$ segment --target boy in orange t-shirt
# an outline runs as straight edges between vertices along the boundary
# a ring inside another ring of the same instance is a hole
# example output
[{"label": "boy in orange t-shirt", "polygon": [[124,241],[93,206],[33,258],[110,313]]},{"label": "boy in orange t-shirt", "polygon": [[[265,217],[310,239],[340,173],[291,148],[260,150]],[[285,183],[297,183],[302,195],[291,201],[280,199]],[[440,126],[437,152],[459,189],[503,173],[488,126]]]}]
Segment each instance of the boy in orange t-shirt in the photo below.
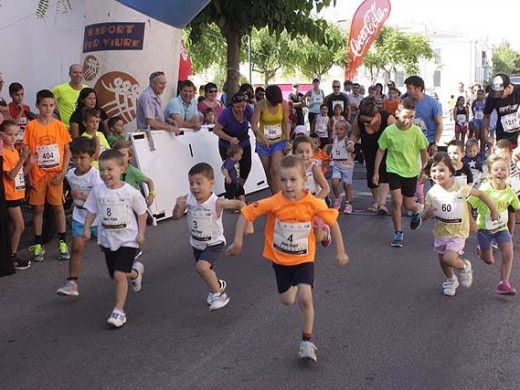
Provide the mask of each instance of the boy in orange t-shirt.
[{"label": "boy in orange t-shirt", "polygon": [[316,238],[312,228],[314,217],[319,216],[331,229],[331,234],[336,246],[336,258],[339,265],[346,265],[349,260],[345,250],[340,228],[336,221],[338,216],[337,210],[328,208],[324,202],[316,198],[303,188],[307,177],[303,161],[295,156],[286,156],[280,161],[279,172],[282,191],[270,197],[254,203],[242,209],[237,223],[234,241],[227,251],[228,255],[238,255],[242,248],[246,222],[252,222],[263,214],[268,214],[265,230],[265,242],[263,256],[272,262],[275,271],[278,289],[282,303],[288,305],[294,304],[296,299],[302,312],[302,340],[300,344],[299,357],[305,359],[316,361],[316,346],[311,342],[314,319],[314,312],[312,292],[314,280],[314,262],[316,246]]},{"label": "boy in orange t-shirt", "polygon": [[45,250],[42,245],[42,231],[44,207],[46,202],[51,205],[55,214],[59,239],[58,252],[58,260],[68,260],[70,256],[65,236],[66,228],[65,214],[63,206],[63,180],[67,172],[71,156],[69,146],[71,139],[69,132],[63,123],[52,116],[55,108],[55,101],[53,93],[48,90],[42,90],[37,93],[36,103],[39,113],[38,118],[28,123],[24,136],[23,143],[29,146],[30,154],[37,156],[37,161],[33,164],[29,177],[30,191],[29,202],[33,207],[33,216],[35,240],[35,245],[30,248],[33,254],[32,260],[40,262],[44,259]]},{"label": "boy in orange t-shirt", "polygon": [[3,134],[4,149],[3,154],[4,157],[2,170],[3,170],[2,178],[4,183],[5,200],[10,223],[11,258],[15,269],[20,270],[24,270],[30,268],[31,262],[17,258],[17,251],[20,239],[24,229],[24,221],[21,209],[22,202],[25,197],[25,182],[24,175],[27,174],[30,168],[30,164],[25,164],[29,157],[29,150],[27,146],[22,146],[19,153],[15,146],[19,129],[17,122],[9,120],[4,120],[0,126],[0,130]]}]

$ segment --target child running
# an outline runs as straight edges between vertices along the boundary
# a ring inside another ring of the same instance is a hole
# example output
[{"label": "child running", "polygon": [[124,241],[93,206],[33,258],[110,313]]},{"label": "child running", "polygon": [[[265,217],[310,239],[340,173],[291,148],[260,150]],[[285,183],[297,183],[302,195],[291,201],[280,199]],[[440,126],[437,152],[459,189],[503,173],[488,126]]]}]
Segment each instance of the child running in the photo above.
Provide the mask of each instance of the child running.
[{"label": "child running", "polygon": [[[479,229],[477,237],[480,249],[479,250],[480,256],[485,263],[490,264],[494,263],[492,248],[492,242],[495,241],[498,245],[501,253],[502,259],[500,270],[500,280],[497,289],[497,294],[510,295],[515,295],[517,290],[510,285],[510,277],[513,261],[513,249],[512,236],[508,229],[508,208],[515,210],[520,210],[520,203],[517,196],[512,189],[507,183],[509,172],[509,162],[506,158],[496,155],[492,155],[487,158],[488,175],[488,179],[480,186],[480,190],[489,196],[496,207],[500,216],[498,222],[493,213],[494,210],[482,202],[482,198],[479,199],[473,196],[469,197],[468,202],[478,210],[477,224]],[[492,209],[491,215],[489,209]]]},{"label": "child running", "polygon": [[454,128],[455,136],[455,140],[460,141],[464,144],[466,135],[468,131],[469,109],[465,104],[465,100],[464,96],[458,96],[456,103],[452,113],[455,124]]},{"label": "child running", "polygon": [[413,124],[415,113],[415,102],[409,96],[400,102],[396,115],[396,122],[385,129],[378,141],[379,148],[376,154],[373,181],[375,185],[379,185],[379,167],[387,150],[387,156],[386,163],[388,180],[393,204],[392,218],[394,226],[394,237],[390,245],[399,248],[403,246],[404,236],[401,223],[401,206],[412,212],[410,224],[411,231],[418,229],[421,225],[421,214],[423,206],[415,201],[415,196],[418,176],[421,170],[418,161],[419,156],[424,167],[428,160],[428,141],[420,128]]},{"label": "child running", "polygon": [[190,232],[190,243],[193,249],[197,272],[210,289],[206,301],[211,311],[221,309],[229,303],[230,299],[225,291],[227,284],[224,280],[218,278],[214,268],[219,257],[223,251],[226,241],[222,221],[222,215],[223,209],[230,209],[239,210],[245,206],[245,202],[233,199],[220,199],[213,191],[215,180],[213,168],[208,163],[198,163],[192,167],[188,173],[190,188],[189,194],[178,197],[173,212],[173,220],[181,219],[187,209],[188,213],[187,221]]},{"label": "child running", "polygon": [[279,170],[282,191],[270,197],[254,203],[243,208],[237,223],[234,241],[227,251],[228,255],[238,255],[242,249],[246,222],[252,222],[262,215],[267,213],[267,221],[265,227],[265,241],[263,256],[273,263],[281,303],[292,306],[297,300],[302,314],[302,339],[299,350],[299,357],[316,361],[316,347],[312,340],[314,313],[312,290],[314,283],[315,238],[312,227],[314,217],[319,216],[330,226],[336,249],[336,259],[339,265],[346,265],[349,260],[345,250],[340,229],[336,221],[338,214],[337,210],[327,208],[324,202],[315,198],[304,187],[307,177],[303,161],[295,156],[287,156],[280,161]]},{"label": "child running", "polygon": [[460,141],[452,140],[454,141],[449,142],[447,148],[447,152],[451,160],[453,166],[455,170],[454,180],[459,181],[464,185],[469,184],[473,184],[473,174],[468,164],[463,162],[464,150],[464,144]]},{"label": "child running", "polygon": [[124,169],[124,157],[118,150],[106,150],[99,156],[100,176],[104,183],[92,189],[84,205],[87,212],[83,233],[84,240],[90,240],[92,224],[98,216],[98,243],[104,253],[109,275],[115,282],[115,306],[106,323],[115,328],[120,328],[128,321],[124,309],[128,291],[128,280],[130,280],[134,291],[139,292],[142,288],[142,279],[144,272],[144,264],[134,261],[137,252],[144,242],[147,215],[146,208],[146,202],[138,190],[120,180]]},{"label": "child running", "polygon": [[[57,294],[61,296],[69,296],[74,297],[79,296],[78,285],[78,281],[81,264],[81,260],[85,243],[83,239],[83,232],[87,211],[84,206],[90,192],[94,187],[103,184],[97,169],[91,166],[96,152],[96,140],[80,137],[75,140],[70,146],[74,168],[68,170],[66,177],[71,189],[71,193],[74,203],[74,207],[72,217],[72,234],[73,240],[71,257],[69,263],[69,273],[66,284],[57,290]],[[90,229],[92,238],[97,238],[97,221],[93,221]]]},{"label": "child running", "polygon": [[469,236],[470,224],[470,216],[466,201],[468,195],[472,195],[483,202],[492,212],[494,219],[498,219],[498,211],[490,199],[482,192],[468,185],[454,179],[455,170],[450,157],[445,151],[435,154],[426,167],[425,171],[435,183],[426,195],[423,219],[435,217],[435,224],[433,232],[434,238],[434,248],[438,255],[441,267],[447,279],[442,285],[444,295],[454,297],[459,284],[458,279],[453,270],[458,269],[462,285],[469,288],[473,282],[472,266],[469,261],[460,257],[464,252],[465,239]]},{"label": "child running", "polygon": [[17,254],[18,247],[20,239],[25,227],[21,208],[22,202],[25,197],[25,182],[24,175],[28,173],[31,167],[31,160],[29,154],[29,148],[26,146],[22,146],[19,152],[15,147],[19,131],[19,127],[16,122],[9,120],[4,120],[0,126],[0,132],[4,132],[3,143],[3,172],[2,177],[4,184],[6,205],[10,223],[9,227],[11,246],[11,258],[15,269],[20,270],[30,269],[31,261],[20,259]]},{"label": "child running", "polygon": [[479,181],[482,176],[486,158],[485,153],[481,152],[480,151],[478,140],[474,138],[471,138],[467,140],[465,147],[465,155],[461,160],[468,165],[472,173],[475,185],[478,185]]}]

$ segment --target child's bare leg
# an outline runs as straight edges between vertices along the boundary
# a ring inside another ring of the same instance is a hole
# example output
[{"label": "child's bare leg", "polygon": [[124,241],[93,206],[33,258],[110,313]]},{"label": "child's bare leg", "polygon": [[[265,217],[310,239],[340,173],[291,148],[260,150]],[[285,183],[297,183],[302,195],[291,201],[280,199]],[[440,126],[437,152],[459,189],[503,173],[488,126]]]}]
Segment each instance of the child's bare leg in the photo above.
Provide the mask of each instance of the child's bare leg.
[{"label": "child's bare leg", "polygon": [[299,284],[297,290],[297,298],[298,302],[302,315],[302,333],[312,335],[313,330],[314,316],[314,311],[312,291],[312,287],[308,284]]},{"label": "child's bare leg", "polygon": [[59,205],[61,206],[52,206],[56,219],[57,229],[58,233],[65,233],[66,231],[66,220],[63,205]]},{"label": "child's bare leg", "polygon": [[124,308],[126,301],[128,290],[128,278],[131,278],[131,274],[136,274],[135,271],[127,274],[127,273],[121,271],[115,270],[113,278],[115,283],[116,293],[116,300],[115,309],[120,310],[118,311],[124,312]]},{"label": "child's bare leg", "polygon": [[513,246],[512,242],[506,242],[499,245],[501,253],[502,259],[500,270],[500,281],[509,281],[510,276],[512,268],[513,260]]},{"label": "child's bare leg", "polygon": [[347,202],[352,203],[352,185],[350,184],[344,183],[345,197]]},{"label": "child's bare leg", "polygon": [[24,230],[24,222],[22,213],[20,207],[14,207],[12,208],[7,208],[8,212],[11,222],[11,229],[10,233],[11,239],[11,253],[16,253],[19,245],[20,238]]},{"label": "child's bare leg", "polygon": [[208,286],[212,293],[218,293],[220,290],[220,283],[215,272],[213,271],[211,263],[205,260],[201,260],[197,261],[196,266],[197,271],[200,276]]},{"label": "child's bare leg", "polygon": [[453,278],[453,267],[460,270],[464,269],[465,264],[457,252],[447,250],[443,255],[439,254],[439,258],[442,270],[448,278]]},{"label": "child's bare leg", "polygon": [[508,224],[507,222],[509,232],[511,236],[512,237],[513,237],[515,228],[516,220],[516,213],[514,212],[508,211]]},{"label": "child's bare leg", "polygon": [[340,179],[332,179],[332,188],[335,199],[339,199],[340,195],[339,185],[340,183]]},{"label": "child's bare leg", "polygon": [[72,250],[71,257],[69,263],[69,278],[78,279],[81,265],[81,258],[84,248],[84,241],[82,237],[74,237],[72,245]]},{"label": "child's bare leg", "polygon": [[283,293],[280,294],[279,297],[282,304],[287,305],[291,305],[295,303],[296,295],[298,288],[295,286],[291,286],[288,290]]},{"label": "child's bare leg", "polygon": [[391,190],[392,202],[393,211],[392,214],[392,218],[394,226],[395,231],[402,231],[401,218],[401,210],[403,199],[401,191],[401,189]]},{"label": "child's bare leg", "polygon": [[36,206],[32,206],[33,208],[33,224],[34,232],[35,236],[41,236],[42,234],[43,219],[44,205],[40,205]]}]

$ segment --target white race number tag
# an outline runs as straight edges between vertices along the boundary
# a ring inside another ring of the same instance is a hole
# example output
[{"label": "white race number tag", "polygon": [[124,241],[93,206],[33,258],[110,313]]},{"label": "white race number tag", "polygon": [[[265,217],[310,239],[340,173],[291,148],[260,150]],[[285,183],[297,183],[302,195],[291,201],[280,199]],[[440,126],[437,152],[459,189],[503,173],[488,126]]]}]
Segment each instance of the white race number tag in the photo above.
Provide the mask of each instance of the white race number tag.
[{"label": "white race number tag", "polygon": [[212,237],[212,219],[211,210],[208,210],[201,208],[197,209],[190,210],[189,215],[189,223],[190,233],[193,239],[199,241],[210,241]]},{"label": "white race number tag", "polygon": [[307,255],[309,247],[308,238],[313,224],[309,222],[301,223],[282,222],[276,219],[274,229],[274,238],[273,245],[275,249],[283,253],[294,255]]},{"label": "white race number tag", "polygon": [[60,152],[57,144],[53,144],[51,145],[45,145],[37,146],[38,162],[38,167],[41,169],[49,169],[59,167],[60,163]]},{"label": "white race number tag", "polygon": [[123,199],[100,199],[99,202],[100,203],[99,212],[100,221],[103,227],[107,229],[116,230],[122,229],[126,228],[127,224],[127,218],[126,201]]},{"label": "white race number tag", "polygon": [[459,195],[451,196],[447,196],[441,197],[433,201],[433,207],[436,209],[435,214],[435,218],[440,221],[448,224],[455,223],[461,223],[463,214],[463,207],[465,207],[465,198]]},{"label": "white race number tag", "polygon": [[281,138],[282,134],[282,127],[279,125],[266,126],[268,125],[264,126],[264,134],[268,139],[273,140]]}]

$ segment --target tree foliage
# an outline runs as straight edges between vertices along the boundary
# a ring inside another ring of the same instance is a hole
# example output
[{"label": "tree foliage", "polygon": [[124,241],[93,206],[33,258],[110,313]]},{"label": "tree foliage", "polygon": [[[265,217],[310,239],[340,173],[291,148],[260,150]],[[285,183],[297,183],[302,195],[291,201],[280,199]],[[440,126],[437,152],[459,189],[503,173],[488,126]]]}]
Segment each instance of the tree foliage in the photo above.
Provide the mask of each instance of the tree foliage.
[{"label": "tree foliage", "polygon": [[520,53],[516,51],[511,48],[509,42],[502,42],[497,48],[493,50],[492,57],[493,68],[492,71],[493,74],[501,73],[508,74],[520,74]]},{"label": "tree foliage", "polygon": [[207,69],[214,65],[219,69],[223,68],[225,71],[225,65],[226,51],[227,47],[226,42],[220,33],[220,31],[216,24],[212,23],[203,27],[203,31],[200,36],[200,38],[195,41],[191,38],[191,29],[189,28],[184,29],[183,34],[183,42],[190,55],[192,62],[192,68],[195,73],[199,73],[206,69]]}]

